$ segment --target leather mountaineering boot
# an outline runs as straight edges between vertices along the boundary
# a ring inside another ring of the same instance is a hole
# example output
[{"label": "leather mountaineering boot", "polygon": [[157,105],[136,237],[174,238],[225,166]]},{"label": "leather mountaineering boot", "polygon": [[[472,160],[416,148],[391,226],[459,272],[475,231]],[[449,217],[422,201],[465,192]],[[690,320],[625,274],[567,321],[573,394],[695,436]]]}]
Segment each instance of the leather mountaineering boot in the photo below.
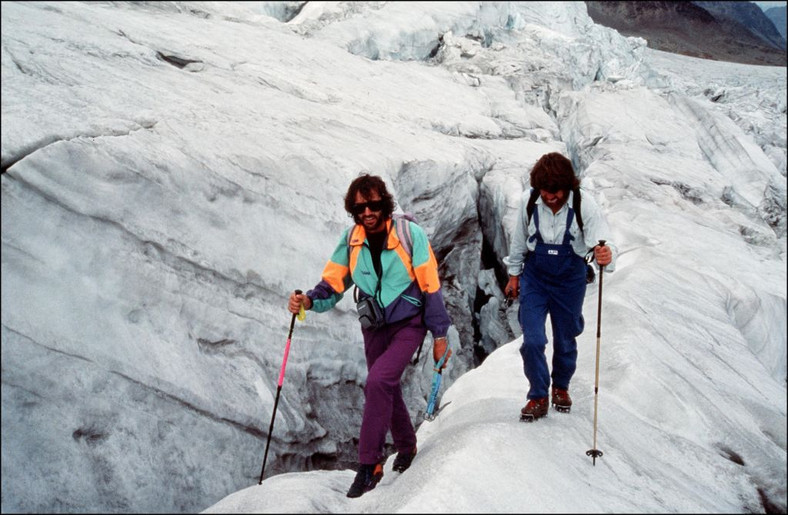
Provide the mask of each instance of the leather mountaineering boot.
[{"label": "leather mountaineering boot", "polygon": [[414,448],[409,451],[400,451],[398,452],[393,465],[393,470],[401,473],[409,468],[414,458],[417,453],[417,449],[414,445]]},{"label": "leather mountaineering boot", "polygon": [[526,405],[521,410],[521,421],[532,422],[547,415],[549,406],[547,397],[536,399],[529,399]]},{"label": "leather mountaineering boot", "polygon": [[552,404],[558,412],[569,412],[572,405],[572,401],[568,391],[564,389],[558,388],[554,386],[552,388]]},{"label": "leather mountaineering boot", "polygon": [[383,476],[383,466],[379,464],[365,465],[360,465],[353,483],[347,493],[347,497],[354,498],[359,497],[370,490],[374,489]]}]

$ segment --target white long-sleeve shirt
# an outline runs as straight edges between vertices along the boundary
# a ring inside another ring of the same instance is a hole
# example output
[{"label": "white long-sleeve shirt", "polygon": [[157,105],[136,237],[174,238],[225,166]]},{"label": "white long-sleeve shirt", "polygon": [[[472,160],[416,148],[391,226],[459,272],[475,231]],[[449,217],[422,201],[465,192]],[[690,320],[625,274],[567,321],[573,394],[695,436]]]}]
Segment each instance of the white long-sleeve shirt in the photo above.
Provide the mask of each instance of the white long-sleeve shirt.
[{"label": "white long-sleeve shirt", "polygon": [[[612,253],[612,262],[604,267],[606,272],[614,272],[618,249],[612,242],[610,228],[598,204],[589,193],[582,190],[581,211],[583,223],[583,238],[575,216],[569,229],[574,238],[571,243],[573,250],[578,256],[583,257],[601,240],[606,240],[605,245],[610,246]],[[526,189],[523,193],[518,211],[509,254],[504,260],[510,276],[519,276],[522,271],[526,254],[535,249],[537,241],[529,242],[529,238],[536,233],[535,216],[531,216],[530,225],[527,219],[527,204],[530,197],[530,189]],[[539,228],[544,244],[562,244],[566,226],[566,218],[573,203],[574,193],[570,191],[566,202],[557,213],[553,214],[552,210],[543,203],[541,196],[537,198],[534,210],[538,210]]]}]

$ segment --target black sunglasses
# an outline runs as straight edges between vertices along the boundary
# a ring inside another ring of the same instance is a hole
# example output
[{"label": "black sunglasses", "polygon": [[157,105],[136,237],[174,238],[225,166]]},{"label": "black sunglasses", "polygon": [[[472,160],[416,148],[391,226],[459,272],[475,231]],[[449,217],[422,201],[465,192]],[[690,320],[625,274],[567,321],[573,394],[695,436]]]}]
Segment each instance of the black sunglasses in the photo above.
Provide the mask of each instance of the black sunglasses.
[{"label": "black sunglasses", "polygon": [[353,213],[357,215],[363,214],[368,207],[372,212],[377,212],[382,211],[384,205],[384,201],[379,200],[367,202],[354,204],[352,208]]}]

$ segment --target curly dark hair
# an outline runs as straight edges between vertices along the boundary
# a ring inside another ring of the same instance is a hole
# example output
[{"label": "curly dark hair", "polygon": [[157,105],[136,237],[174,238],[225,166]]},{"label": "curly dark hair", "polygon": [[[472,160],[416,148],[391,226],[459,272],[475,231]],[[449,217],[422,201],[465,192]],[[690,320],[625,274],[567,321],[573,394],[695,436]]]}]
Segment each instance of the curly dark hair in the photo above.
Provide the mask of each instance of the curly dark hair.
[{"label": "curly dark hair", "polygon": [[544,190],[553,193],[561,190],[565,191],[578,189],[580,182],[576,176],[571,162],[569,159],[557,152],[544,154],[536,163],[530,173],[530,183],[532,187],[538,190]]},{"label": "curly dark hair", "polygon": [[360,223],[360,218],[353,213],[353,207],[355,203],[356,193],[360,192],[365,199],[370,199],[375,191],[379,195],[384,204],[382,212],[384,220],[389,218],[395,210],[396,204],[393,197],[387,190],[386,184],[381,177],[371,175],[367,173],[363,173],[350,184],[344,200],[344,206],[349,215],[353,218],[356,223]]}]

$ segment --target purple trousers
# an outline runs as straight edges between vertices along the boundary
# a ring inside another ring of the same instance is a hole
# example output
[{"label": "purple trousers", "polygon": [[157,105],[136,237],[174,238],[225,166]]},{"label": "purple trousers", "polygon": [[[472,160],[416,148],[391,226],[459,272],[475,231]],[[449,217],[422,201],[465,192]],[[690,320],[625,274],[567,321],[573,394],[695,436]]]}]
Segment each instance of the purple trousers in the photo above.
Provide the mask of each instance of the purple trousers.
[{"label": "purple trousers", "polygon": [[398,451],[409,451],[416,446],[416,434],[406,405],[403,398],[400,381],[403,374],[413,355],[426,336],[427,330],[419,315],[372,331],[362,329],[368,372],[365,389],[365,402],[359,440],[359,464],[374,464],[382,461],[385,442],[388,431],[391,431],[394,444]]}]

